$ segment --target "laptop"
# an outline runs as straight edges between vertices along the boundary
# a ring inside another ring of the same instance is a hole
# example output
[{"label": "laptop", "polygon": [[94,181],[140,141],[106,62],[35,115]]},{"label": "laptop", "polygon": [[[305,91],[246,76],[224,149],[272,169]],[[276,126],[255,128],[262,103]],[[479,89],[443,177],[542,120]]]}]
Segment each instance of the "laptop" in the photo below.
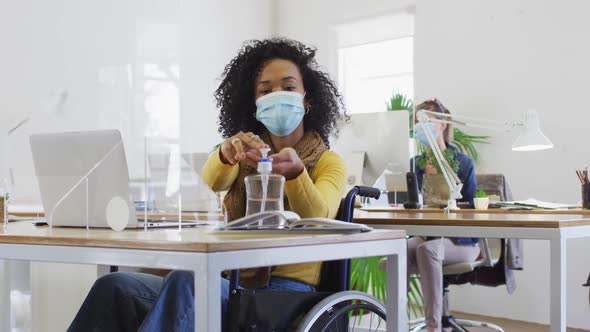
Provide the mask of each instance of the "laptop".
[{"label": "laptop", "polygon": [[[117,225],[127,228],[144,228],[143,220],[138,220],[135,210],[130,198],[128,169],[122,137],[118,130],[98,130],[96,131],[87,131],[30,135],[30,142],[34,165],[46,218],[53,226],[88,227],[108,228]],[[148,220],[147,227],[178,227],[178,221]],[[183,226],[192,226],[207,223],[183,221]]]}]

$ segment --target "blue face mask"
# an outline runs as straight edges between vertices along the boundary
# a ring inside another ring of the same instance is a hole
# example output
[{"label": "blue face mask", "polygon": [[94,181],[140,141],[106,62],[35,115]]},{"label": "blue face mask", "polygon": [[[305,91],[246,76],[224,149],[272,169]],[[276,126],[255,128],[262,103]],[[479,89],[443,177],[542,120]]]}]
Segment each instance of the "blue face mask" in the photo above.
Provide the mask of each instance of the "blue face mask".
[{"label": "blue face mask", "polygon": [[256,119],[262,123],[271,133],[277,136],[286,136],[292,133],[302,121],[305,112],[303,102],[304,95],[296,92],[282,91],[277,91],[261,97],[256,100],[257,111],[256,112]]},{"label": "blue face mask", "polygon": [[416,139],[424,145],[428,147],[429,145],[425,131],[425,130],[429,130],[432,135],[433,136],[435,141],[438,139],[440,133],[435,127],[435,123],[431,122],[428,122],[424,123],[417,123],[414,129],[414,138]]}]

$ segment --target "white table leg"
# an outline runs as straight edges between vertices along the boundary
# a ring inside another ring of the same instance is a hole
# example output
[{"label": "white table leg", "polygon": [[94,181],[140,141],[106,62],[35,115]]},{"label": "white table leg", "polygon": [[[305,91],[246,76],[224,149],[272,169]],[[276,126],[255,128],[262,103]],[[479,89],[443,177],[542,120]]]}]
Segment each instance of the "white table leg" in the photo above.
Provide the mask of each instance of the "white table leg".
[{"label": "white table leg", "polygon": [[550,318],[551,332],[566,332],[566,247],[566,240],[560,237],[555,239],[550,240],[551,263],[550,266]]},{"label": "white table leg", "polygon": [[0,262],[0,332],[11,331],[10,316],[10,286],[9,281],[10,279],[8,265],[8,260],[1,259]]},{"label": "white table leg", "polygon": [[221,301],[220,296],[221,288],[220,271],[214,271],[205,265],[201,265],[194,271],[195,293],[195,331],[207,331],[216,332],[221,331]]},{"label": "white table leg", "polygon": [[406,241],[397,241],[398,250],[396,255],[391,255],[387,257],[386,269],[387,291],[386,303],[387,317],[387,332],[393,332],[408,331],[407,310],[407,282]]},{"label": "white table leg", "polygon": [[31,292],[30,265],[30,261],[10,260],[0,260],[0,332],[18,329],[24,331],[30,331],[32,324],[32,309]]}]

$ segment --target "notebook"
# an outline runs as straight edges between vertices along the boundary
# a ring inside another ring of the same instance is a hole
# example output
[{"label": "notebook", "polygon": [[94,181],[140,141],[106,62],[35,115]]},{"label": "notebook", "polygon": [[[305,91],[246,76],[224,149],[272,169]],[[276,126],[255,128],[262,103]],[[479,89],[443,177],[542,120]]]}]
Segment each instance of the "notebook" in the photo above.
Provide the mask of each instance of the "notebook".
[{"label": "notebook", "polygon": [[291,211],[263,211],[240,218],[229,223],[225,226],[220,227],[219,230],[224,231],[274,231],[287,232],[292,231],[315,232],[367,232],[372,230],[372,228],[363,224],[351,223],[325,218],[303,218]]},{"label": "notebook", "polygon": [[523,207],[526,208],[553,209],[566,209],[579,208],[579,205],[558,203],[542,201],[531,198],[530,199],[515,201],[499,202],[495,202],[495,205],[503,207],[508,207],[519,208]]}]

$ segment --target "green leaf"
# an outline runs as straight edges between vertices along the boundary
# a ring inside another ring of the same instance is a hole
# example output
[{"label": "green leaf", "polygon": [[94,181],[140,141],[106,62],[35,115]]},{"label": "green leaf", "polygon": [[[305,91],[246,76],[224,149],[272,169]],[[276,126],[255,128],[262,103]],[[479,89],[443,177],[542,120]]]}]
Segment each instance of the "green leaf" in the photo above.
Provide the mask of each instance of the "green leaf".
[{"label": "green leaf", "polygon": [[424,300],[421,290],[421,288],[417,280],[419,278],[415,276],[414,276],[410,278],[410,288],[419,296],[419,300],[417,304],[419,304],[421,309],[420,310],[422,315],[424,314],[423,310],[425,301]]},{"label": "green leaf", "polygon": [[[442,174],[442,170],[441,166],[436,158],[433,149],[427,151],[423,154],[417,157],[417,165],[420,169],[424,170],[427,164],[433,165],[437,170],[439,174]],[[447,149],[441,152],[443,156],[453,171],[458,172],[459,164],[455,157],[455,153],[452,149]]]},{"label": "green leaf", "polygon": [[453,143],[460,151],[466,154],[470,157],[476,162],[478,161],[479,155],[475,146],[475,144],[489,144],[490,136],[475,135],[471,135],[466,133],[458,128],[453,128],[453,134],[454,138]]},{"label": "green leaf", "polygon": [[409,117],[410,129],[409,127],[410,133],[410,137],[413,137],[413,124],[414,120],[413,116],[414,108],[414,104],[412,99],[396,91],[390,99],[389,103],[386,103],[386,107],[387,111],[402,111],[400,110],[408,111]]},{"label": "green leaf", "polygon": [[420,314],[418,302],[418,295],[416,295],[416,290],[410,287],[409,291],[408,292],[408,307],[412,312],[415,318],[416,317]]},{"label": "green leaf", "polygon": [[488,197],[487,193],[482,189],[479,189],[475,192],[474,197],[477,198],[484,198]]},{"label": "green leaf", "polygon": [[[383,257],[368,257],[370,258],[353,259],[351,265],[351,285],[354,290],[366,292],[370,291],[376,298],[385,303],[386,299],[386,293],[387,281],[385,271],[379,269],[379,262]],[[409,290],[408,295],[410,298],[408,305],[408,315],[410,315],[410,311],[416,316],[423,315],[424,300],[419,286],[415,278],[411,278],[408,286]]]},{"label": "green leaf", "polygon": [[397,91],[395,92],[394,92],[388,104],[387,105],[387,110],[392,111],[402,110],[413,111],[414,107],[413,100]]}]

